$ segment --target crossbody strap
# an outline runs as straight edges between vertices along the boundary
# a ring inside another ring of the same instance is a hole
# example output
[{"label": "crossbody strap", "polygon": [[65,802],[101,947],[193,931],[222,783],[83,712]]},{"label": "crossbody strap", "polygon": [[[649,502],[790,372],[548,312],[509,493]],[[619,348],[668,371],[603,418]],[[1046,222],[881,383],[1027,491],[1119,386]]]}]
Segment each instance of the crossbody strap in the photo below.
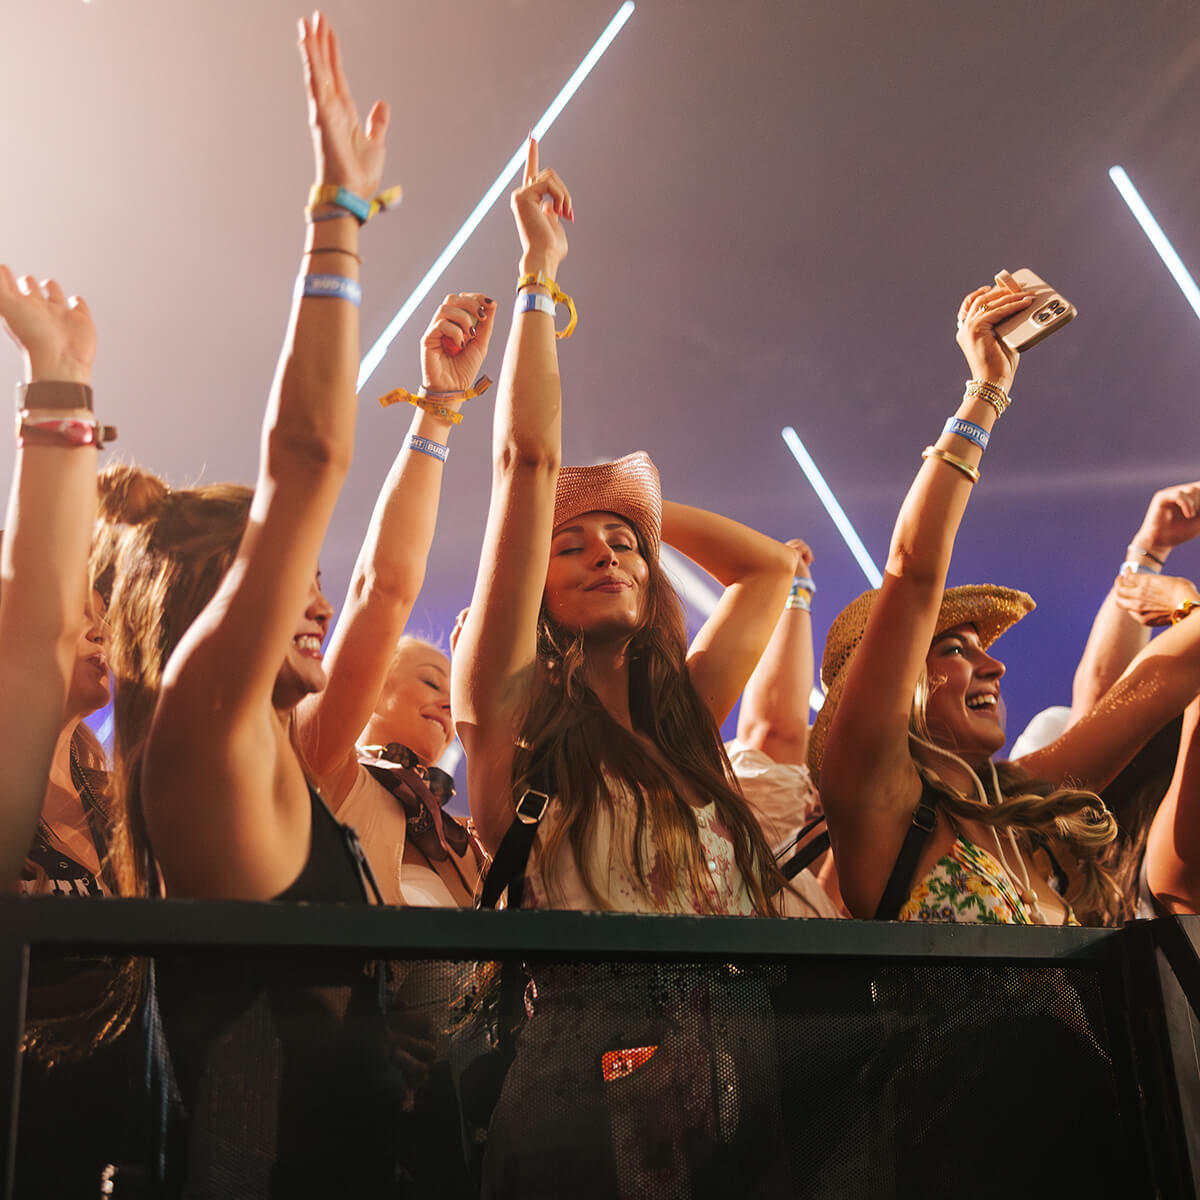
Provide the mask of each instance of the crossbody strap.
[{"label": "crossbody strap", "polygon": [[487,871],[479,900],[479,907],[495,908],[504,890],[508,889],[507,908],[520,908],[523,892],[525,871],[539,825],[548,808],[552,789],[544,768],[540,767],[533,775],[530,783],[516,804],[514,820],[505,834]]},{"label": "crossbody strap", "polygon": [[894,866],[874,916],[875,920],[896,920],[903,905],[911,892],[918,860],[928,838],[935,828],[937,820],[936,801],[936,792],[924,783],[922,793]]}]

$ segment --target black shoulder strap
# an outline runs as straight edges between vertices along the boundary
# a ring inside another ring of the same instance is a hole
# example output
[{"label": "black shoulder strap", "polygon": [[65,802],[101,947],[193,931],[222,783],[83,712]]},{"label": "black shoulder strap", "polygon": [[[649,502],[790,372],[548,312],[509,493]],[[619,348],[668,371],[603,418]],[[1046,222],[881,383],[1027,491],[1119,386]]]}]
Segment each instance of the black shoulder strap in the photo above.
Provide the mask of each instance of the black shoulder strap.
[{"label": "black shoulder strap", "polygon": [[539,824],[549,805],[552,789],[546,770],[543,765],[535,771],[528,786],[516,804],[514,820],[505,834],[487,871],[479,901],[479,907],[495,908],[506,886],[508,890],[507,908],[519,908],[522,900],[525,870]]},{"label": "black shoulder strap", "polygon": [[936,826],[937,816],[937,792],[923,781],[922,794],[894,866],[874,916],[876,920],[896,920],[903,905],[911,892],[918,860],[928,838]]},{"label": "black shoulder strap", "polygon": [[[799,832],[790,844],[777,855],[777,862],[790,851],[795,850],[791,857],[779,863],[781,873],[788,880],[792,880],[830,848],[831,842],[826,828],[814,833],[821,826],[825,824],[825,816],[821,814],[809,821]],[[804,841],[811,836],[811,840]]]},{"label": "black shoulder strap", "polygon": [[831,846],[830,838],[827,830],[823,830],[787,861],[781,868],[783,875],[789,880],[794,879],[800,872],[808,867]]}]

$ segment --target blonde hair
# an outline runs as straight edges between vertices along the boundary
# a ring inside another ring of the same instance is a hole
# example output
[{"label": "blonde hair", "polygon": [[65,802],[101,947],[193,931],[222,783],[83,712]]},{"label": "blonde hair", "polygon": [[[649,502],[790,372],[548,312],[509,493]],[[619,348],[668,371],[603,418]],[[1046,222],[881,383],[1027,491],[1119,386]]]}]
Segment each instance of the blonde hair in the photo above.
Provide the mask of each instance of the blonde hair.
[{"label": "blonde hair", "polygon": [[[1081,789],[1055,786],[1049,781],[1032,779],[1020,766],[1010,762],[996,764],[988,760],[990,790],[974,768],[952,749],[935,743],[927,722],[927,705],[931,689],[927,673],[923,668],[915,690],[908,733],[910,753],[919,774],[938,792],[947,815],[1001,830],[1009,830],[1030,845],[1039,838],[1060,842],[1071,851],[1080,871],[1065,899],[1085,923],[1114,924],[1124,911],[1121,893],[1109,869],[1104,864],[1104,849],[1117,838],[1118,825],[1098,794]],[[944,779],[929,758],[939,758],[967,774],[974,784],[975,797],[963,795]]]}]

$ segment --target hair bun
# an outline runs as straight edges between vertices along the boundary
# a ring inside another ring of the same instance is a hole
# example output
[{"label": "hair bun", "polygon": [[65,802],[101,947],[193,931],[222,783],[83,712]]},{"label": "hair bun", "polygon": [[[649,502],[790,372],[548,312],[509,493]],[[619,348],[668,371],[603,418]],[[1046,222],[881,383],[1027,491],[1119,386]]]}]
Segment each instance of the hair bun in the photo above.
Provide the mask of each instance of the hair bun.
[{"label": "hair bun", "polygon": [[100,518],[109,522],[133,525],[142,524],[157,514],[170,490],[160,477],[139,467],[126,464],[113,464],[101,471],[98,478]]}]

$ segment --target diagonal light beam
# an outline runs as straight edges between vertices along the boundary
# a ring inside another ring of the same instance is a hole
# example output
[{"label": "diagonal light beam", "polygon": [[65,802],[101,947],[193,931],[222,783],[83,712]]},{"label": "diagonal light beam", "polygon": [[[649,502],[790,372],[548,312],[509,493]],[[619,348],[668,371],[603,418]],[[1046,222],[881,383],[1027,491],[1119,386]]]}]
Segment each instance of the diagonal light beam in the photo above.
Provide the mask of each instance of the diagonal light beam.
[{"label": "diagonal light beam", "polygon": [[793,427],[787,426],[782,429],[782,438],[801,467],[872,587],[881,587],[882,575],[860,538],[851,522]]},{"label": "diagonal light beam", "polygon": [[1200,319],[1200,289],[1124,169],[1118,165],[1109,169],[1109,176],[1177,284],[1196,315]]},{"label": "diagonal light beam", "polygon": [[[503,192],[525,161],[527,143],[523,141],[462,225],[397,312],[389,324],[362,359],[355,391],[360,391],[380,364],[393,341]],[[625,0],[600,36],[532,129],[532,136],[541,140],[636,9],[633,0]]]}]

